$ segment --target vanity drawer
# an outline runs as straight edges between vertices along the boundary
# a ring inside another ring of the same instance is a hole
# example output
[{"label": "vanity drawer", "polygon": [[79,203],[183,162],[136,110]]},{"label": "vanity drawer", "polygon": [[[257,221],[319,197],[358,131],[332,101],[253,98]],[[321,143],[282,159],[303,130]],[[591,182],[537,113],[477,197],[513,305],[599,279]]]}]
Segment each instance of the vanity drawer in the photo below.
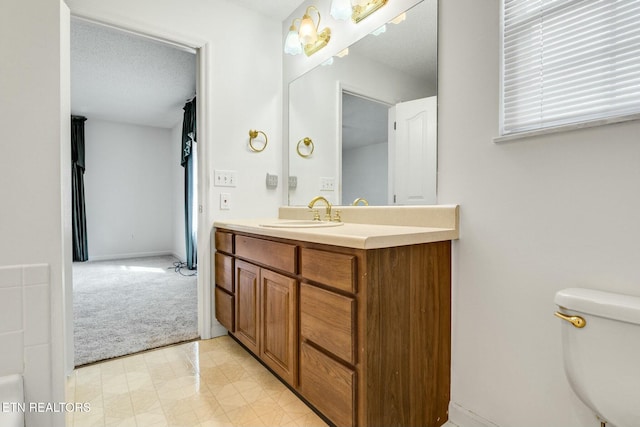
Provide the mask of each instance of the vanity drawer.
[{"label": "vanity drawer", "polygon": [[217,286],[215,288],[215,312],[216,318],[225,328],[231,332],[235,332],[234,325],[235,325],[234,318],[234,297]]},{"label": "vanity drawer", "polygon": [[337,426],[354,426],[355,416],[356,376],[355,372],[330,358],[303,341],[300,350],[300,392],[315,406]]},{"label": "vanity drawer", "polygon": [[237,235],[235,239],[235,248],[237,256],[263,264],[275,269],[277,269],[294,274],[296,273],[296,252],[297,246],[283,243],[275,242],[267,240]]},{"label": "vanity drawer", "polygon": [[226,232],[219,231],[215,231],[215,246],[216,250],[224,252],[231,254],[233,253],[233,234]]},{"label": "vanity drawer", "polygon": [[312,249],[306,248],[302,248],[300,266],[302,276],[310,280],[329,286],[352,293],[356,293],[355,277],[356,279],[356,257],[352,255],[343,254]]},{"label": "vanity drawer", "polygon": [[224,289],[230,293],[234,293],[233,279],[234,275],[234,269],[233,265],[234,261],[232,257],[216,252],[215,255],[215,284],[220,287]]},{"label": "vanity drawer", "polygon": [[300,287],[300,332],[303,339],[309,340],[340,358],[353,365],[356,363],[356,353],[355,349],[356,337],[356,304],[355,299],[341,295],[310,285],[302,283]]}]

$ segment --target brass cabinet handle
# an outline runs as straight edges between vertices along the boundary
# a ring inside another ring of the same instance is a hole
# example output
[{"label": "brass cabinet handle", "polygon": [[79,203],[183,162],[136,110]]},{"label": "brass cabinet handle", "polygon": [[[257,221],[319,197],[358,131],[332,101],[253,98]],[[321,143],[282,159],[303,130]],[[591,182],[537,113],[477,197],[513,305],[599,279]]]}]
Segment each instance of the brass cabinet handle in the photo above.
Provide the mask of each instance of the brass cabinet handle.
[{"label": "brass cabinet handle", "polygon": [[569,316],[559,312],[555,312],[555,316],[566,321],[570,322],[574,327],[578,328],[582,328],[586,326],[586,320],[583,318],[579,316]]}]

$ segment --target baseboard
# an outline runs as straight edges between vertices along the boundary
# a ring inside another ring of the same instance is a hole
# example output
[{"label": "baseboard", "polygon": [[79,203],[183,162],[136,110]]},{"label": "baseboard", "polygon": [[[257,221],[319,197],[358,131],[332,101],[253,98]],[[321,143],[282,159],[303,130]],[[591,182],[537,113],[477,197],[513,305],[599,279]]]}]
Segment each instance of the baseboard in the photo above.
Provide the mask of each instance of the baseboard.
[{"label": "baseboard", "polygon": [[443,426],[452,427],[499,427],[498,425],[463,407],[451,401],[449,402],[449,421]]},{"label": "baseboard", "polygon": [[211,338],[213,338],[227,335],[228,334],[228,330],[221,325],[219,324],[213,324],[211,328]]},{"label": "baseboard", "polygon": [[133,253],[115,254],[105,255],[89,256],[89,261],[97,261],[114,260],[123,259],[138,258],[158,256],[165,256],[167,255],[176,257],[172,251],[166,251],[142,252]]}]

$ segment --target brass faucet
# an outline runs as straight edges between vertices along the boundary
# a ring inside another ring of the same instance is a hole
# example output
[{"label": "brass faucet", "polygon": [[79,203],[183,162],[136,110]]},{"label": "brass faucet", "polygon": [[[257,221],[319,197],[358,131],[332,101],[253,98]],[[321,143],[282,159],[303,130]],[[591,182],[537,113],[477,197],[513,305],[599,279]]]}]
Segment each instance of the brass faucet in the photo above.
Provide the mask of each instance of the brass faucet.
[{"label": "brass faucet", "polygon": [[357,203],[361,203],[365,206],[367,206],[369,205],[368,201],[364,198],[358,198],[354,200],[352,204],[353,206],[357,206],[359,204]]},{"label": "brass faucet", "polygon": [[[326,209],[325,220],[327,221],[331,221],[331,210],[332,206],[328,200],[325,197],[321,196],[317,196],[312,199],[308,205],[308,207],[312,210],[316,202],[321,201],[325,203],[326,205]],[[316,218],[313,219],[316,220]]]}]

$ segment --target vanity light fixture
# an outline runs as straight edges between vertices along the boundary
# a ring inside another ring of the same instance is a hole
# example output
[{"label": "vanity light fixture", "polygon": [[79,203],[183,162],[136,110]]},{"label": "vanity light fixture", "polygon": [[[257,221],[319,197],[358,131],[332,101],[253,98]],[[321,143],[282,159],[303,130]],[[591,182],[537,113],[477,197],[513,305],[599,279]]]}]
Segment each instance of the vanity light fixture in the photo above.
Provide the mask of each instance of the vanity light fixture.
[{"label": "vanity light fixture", "polygon": [[377,36],[381,34],[386,32],[386,24],[385,24],[380,27],[372,32],[371,34],[375,36]]},{"label": "vanity light fixture", "polygon": [[330,9],[330,13],[333,18],[337,20],[341,20],[345,21],[352,17],[353,10],[351,0],[332,0]]},{"label": "vanity light fixture", "polygon": [[[321,17],[318,9],[314,6],[309,6],[306,10],[302,18],[297,18],[293,20],[284,42],[284,52],[291,55],[298,55],[304,51],[306,56],[310,56],[327,45],[330,39],[331,31],[328,27],[324,29],[318,34]],[[310,12],[314,9],[318,16],[316,25],[311,17]],[[296,28],[296,21],[300,21],[299,29]]]},{"label": "vanity light fixture", "polygon": [[334,56],[328,58],[328,59],[321,63],[321,66],[328,66],[332,65],[334,61]]},{"label": "vanity light fixture", "polygon": [[403,13],[399,15],[395,18],[390,21],[392,23],[397,25],[406,20],[407,14],[406,16],[406,12],[403,12]]},{"label": "vanity light fixture", "polygon": [[[330,39],[331,31],[328,27],[319,32],[318,33],[321,19],[321,16],[318,10],[315,6],[309,6],[306,10],[301,21],[298,33],[300,42],[302,43],[304,51],[307,56],[310,56],[318,51],[327,45]],[[318,16],[318,22],[315,24],[309,13],[313,8]]]},{"label": "vanity light fixture", "polygon": [[296,21],[300,21],[300,17],[293,20],[285,39],[284,50],[285,54],[296,55],[301,54],[303,50],[302,46],[295,23]]},{"label": "vanity light fixture", "polygon": [[361,21],[382,7],[386,4],[388,0],[360,0],[357,5],[353,6],[352,20],[356,23]]}]

